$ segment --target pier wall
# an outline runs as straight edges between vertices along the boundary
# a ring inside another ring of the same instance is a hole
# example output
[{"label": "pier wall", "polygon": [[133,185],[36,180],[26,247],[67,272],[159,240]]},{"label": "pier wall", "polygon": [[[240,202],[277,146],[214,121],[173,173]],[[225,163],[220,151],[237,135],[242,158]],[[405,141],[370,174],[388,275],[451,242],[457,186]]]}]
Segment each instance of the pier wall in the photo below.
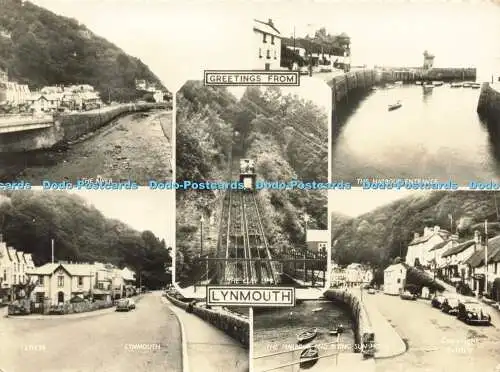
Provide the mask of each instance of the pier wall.
[{"label": "pier wall", "polygon": [[[249,347],[250,335],[250,328],[249,321],[230,313],[224,313],[200,307],[194,306],[192,313],[232,337],[246,347]],[[166,297],[172,304],[185,310],[188,308],[188,303],[179,300],[169,295],[165,295]]]},{"label": "pier wall", "polygon": [[[94,131],[108,124],[117,117],[135,112],[144,111],[156,108],[166,108],[164,104],[145,103],[141,104],[130,104],[114,106],[90,111],[65,114],[57,114],[53,116],[51,127],[37,129],[25,130],[2,134],[0,136],[0,152],[22,152],[50,148],[58,144],[74,140],[86,134]],[[34,120],[28,118],[25,120]]]},{"label": "pier wall", "polygon": [[480,94],[478,102],[477,111],[487,126],[489,131],[494,137],[495,142],[500,141],[500,85],[494,87],[487,83],[483,83],[482,85]]},{"label": "pier wall", "polygon": [[373,87],[377,82],[377,75],[375,70],[359,70],[357,71],[353,71],[343,74],[334,77],[328,84],[332,90],[332,101],[334,105],[340,101],[348,96],[349,91],[357,89],[367,89]]},{"label": "pier wall", "polygon": [[[359,298],[353,293],[344,290],[336,289],[328,289],[324,294],[325,298],[335,303],[340,307],[346,308],[350,312],[354,325],[353,329],[355,337],[355,352],[361,352],[361,344],[366,335],[373,333],[371,323],[366,310]],[[374,341],[376,342],[376,337]]]}]

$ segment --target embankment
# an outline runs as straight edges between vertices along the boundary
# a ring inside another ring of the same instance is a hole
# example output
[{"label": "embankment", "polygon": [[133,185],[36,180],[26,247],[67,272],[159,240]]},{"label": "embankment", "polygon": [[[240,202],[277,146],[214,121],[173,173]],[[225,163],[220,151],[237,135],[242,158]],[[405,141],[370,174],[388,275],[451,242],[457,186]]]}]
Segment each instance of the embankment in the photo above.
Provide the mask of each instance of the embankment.
[{"label": "embankment", "polygon": [[353,90],[366,90],[376,84],[377,78],[375,70],[370,70],[365,70],[353,71],[343,74],[334,77],[328,84],[332,89],[332,99],[334,104],[349,96],[349,92]]},{"label": "embankment", "polygon": [[[250,333],[249,321],[229,313],[223,313],[208,309],[195,306],[192,309],[192,313],[224,332],[248,348],[249,346],[249,331]],[[186,310],[188,309],[189,304],[179,300],[169,295],[165,295],[170,302],[176,306]]]},{"label": "embankment", "polygon": [[477,112],[487,126],[492,138],[496,144],[500,141],[500,90],[498,86],[494,87],[487,83],[483,83],[478,101]]},{"label": "embankment", "polygon": [[113,120],[121,116],[136,112],[145,111],[157,108],[166,108],[164,104],[146,103],[141,104],[128,104],[112,106],[85,112],[81,112],[58,114],[54,115],[52,125],[48,127],[28,130],[21,130],[3,134],[0,135],[0,152],[8,153],[11,152],[23,152],[44,149],[48,149],[60,144],[72,141],[86,134],[94,131],[108,124]]},{"label": "embankment", "polygon": [[[370,320],[367,312],[358,297],[348,291],[336,289],[328,289],[324,294],[325,298],[335,303],[340,307],[344,308],[350,313],[353,323],[353,329],[355,337],[355,345],[354,349],[356,353],[362,350],[361,346],[363,341],[370,336],[373,332]],[[377,342],[374,338],[373,341]]]}]

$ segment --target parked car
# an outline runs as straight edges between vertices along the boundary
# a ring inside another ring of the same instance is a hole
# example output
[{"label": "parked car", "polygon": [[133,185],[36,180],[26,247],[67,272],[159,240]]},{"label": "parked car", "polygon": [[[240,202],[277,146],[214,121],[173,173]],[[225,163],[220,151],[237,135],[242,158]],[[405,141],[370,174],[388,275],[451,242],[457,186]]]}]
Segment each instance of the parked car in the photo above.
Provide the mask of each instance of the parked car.
[{"label": "parked car", "polygon": [[460,302],[458,297],[454,296],[446,296],[443,301],[441,308],[442,312],[452,315],[457,315],[458,313],[458,307]]},{"label": "parked car", "polygon": [[479,324],[483,324],[487,325],[491,324],[491,317],[488,313],[478,301],[470,299],[464,301],[459,303],[458,307],[458,311],[457,318],[463,321],[468,324],[474,323]]},{"label": "parked car", "polygon": [[120,299],[117,303],[116,307],[116,311],[128,311],[132,310],[136,308],[135,302],[131,298],[128,298],[124,299]]},{"label": "parked car", "polygon": [[374,288],[370,287],[367,292],[369,293],[367,294],[375,294],[376,292]]},{"label": "parked car", "polygon": [[441,294],[438,294],[434,296],[431,301],[431,306],[435,308],[441,309],[442,307],[443,301],[445,300],[445,296]]},{"label": "parked car", "polygon": [[309,75],[309,68],[308,66],[304,66],[299,69],[300,75]]},{"label": "parked car", "polygon": [[406,291],[401,292],[400,297],[401,299],[406,300],[415,300],[417,299],[417,295],[416,294],[412,294],[411,292],[406,290]]}]

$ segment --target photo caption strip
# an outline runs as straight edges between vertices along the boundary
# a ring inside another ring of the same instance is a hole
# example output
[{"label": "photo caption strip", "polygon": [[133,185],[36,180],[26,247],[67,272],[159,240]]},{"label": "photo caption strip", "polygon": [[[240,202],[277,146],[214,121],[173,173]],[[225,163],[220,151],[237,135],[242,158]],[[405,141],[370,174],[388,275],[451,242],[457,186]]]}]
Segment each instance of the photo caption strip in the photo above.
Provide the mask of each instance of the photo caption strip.
[{"label": "photo caption strip", "polygon": [[298,71],[278,71],[232,70],[204,70],[204,85],[207,86],[296,86],[300,86],[300,75]]},{"label": "photo caption strip", "polygon": [[206,296],[207,295],[206,301],[207,305],[213,306],[266,307],[294,307],[296,298],[295,293],[295,288],[291,287],[262,287],[240,286],[207,286]]}]

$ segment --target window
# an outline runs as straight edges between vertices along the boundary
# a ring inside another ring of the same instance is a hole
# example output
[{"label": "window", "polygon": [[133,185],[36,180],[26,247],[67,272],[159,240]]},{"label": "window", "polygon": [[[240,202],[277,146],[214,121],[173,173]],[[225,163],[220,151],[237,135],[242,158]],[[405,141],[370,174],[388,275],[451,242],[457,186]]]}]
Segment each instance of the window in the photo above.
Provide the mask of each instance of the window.
[{"label": "window", "polygon": [[83,286],[83,278],[84,277],[80,276],[78,278],[78,286],[81,287]]},{"label": "window", "polygon": [[104,290],[104,283],[100,282],[99,284],[98,282],[98,289]]},{"label": "window", "polygon": [[263,43],[267,43],[266,36],[267,36],[264,32],[263,37]]},{"label": "window", "polygon": [[268,48],[267,53],[267,59],[270,59],[271,58],[270,54],[270,50]]},{"label": "window", "polygon": [[63,287],[64,285],[64,276],[58,276],[58,287]]},{"label": "window", "polygon": [[36,303],[43,303],[45,296],[45,292],[37,292],[36,295]]},{"label": "window", "polygon": [[271,35],[271,44],[275,45],[274,44],[274,37],[275,36]]},{"label": "window", "polygon": [[40,286],[44,286],[44,276],[40,275],[38,279],[39,284]]},{"label": "window", "polygon": [[14,285],[17,284],[17,277],[15,274],[13,277],[13,283]]},{"label": "window", "polygon": [[277,59],[277,53],[278,52],[274,51],[274,59]]},{"label": "window", "polygon": [[399,278],[398,277],[397,283],[400,284],[401,283],[401,279]]},{"label": "window", "polygon": [[4,281],[8,280],[7,279],[7,271],[8,270],[4,269],[3,278]]},{"label": "window", "polygon": [[262,50],[263,49],[259,48],[259,58],[262,58]]}]

